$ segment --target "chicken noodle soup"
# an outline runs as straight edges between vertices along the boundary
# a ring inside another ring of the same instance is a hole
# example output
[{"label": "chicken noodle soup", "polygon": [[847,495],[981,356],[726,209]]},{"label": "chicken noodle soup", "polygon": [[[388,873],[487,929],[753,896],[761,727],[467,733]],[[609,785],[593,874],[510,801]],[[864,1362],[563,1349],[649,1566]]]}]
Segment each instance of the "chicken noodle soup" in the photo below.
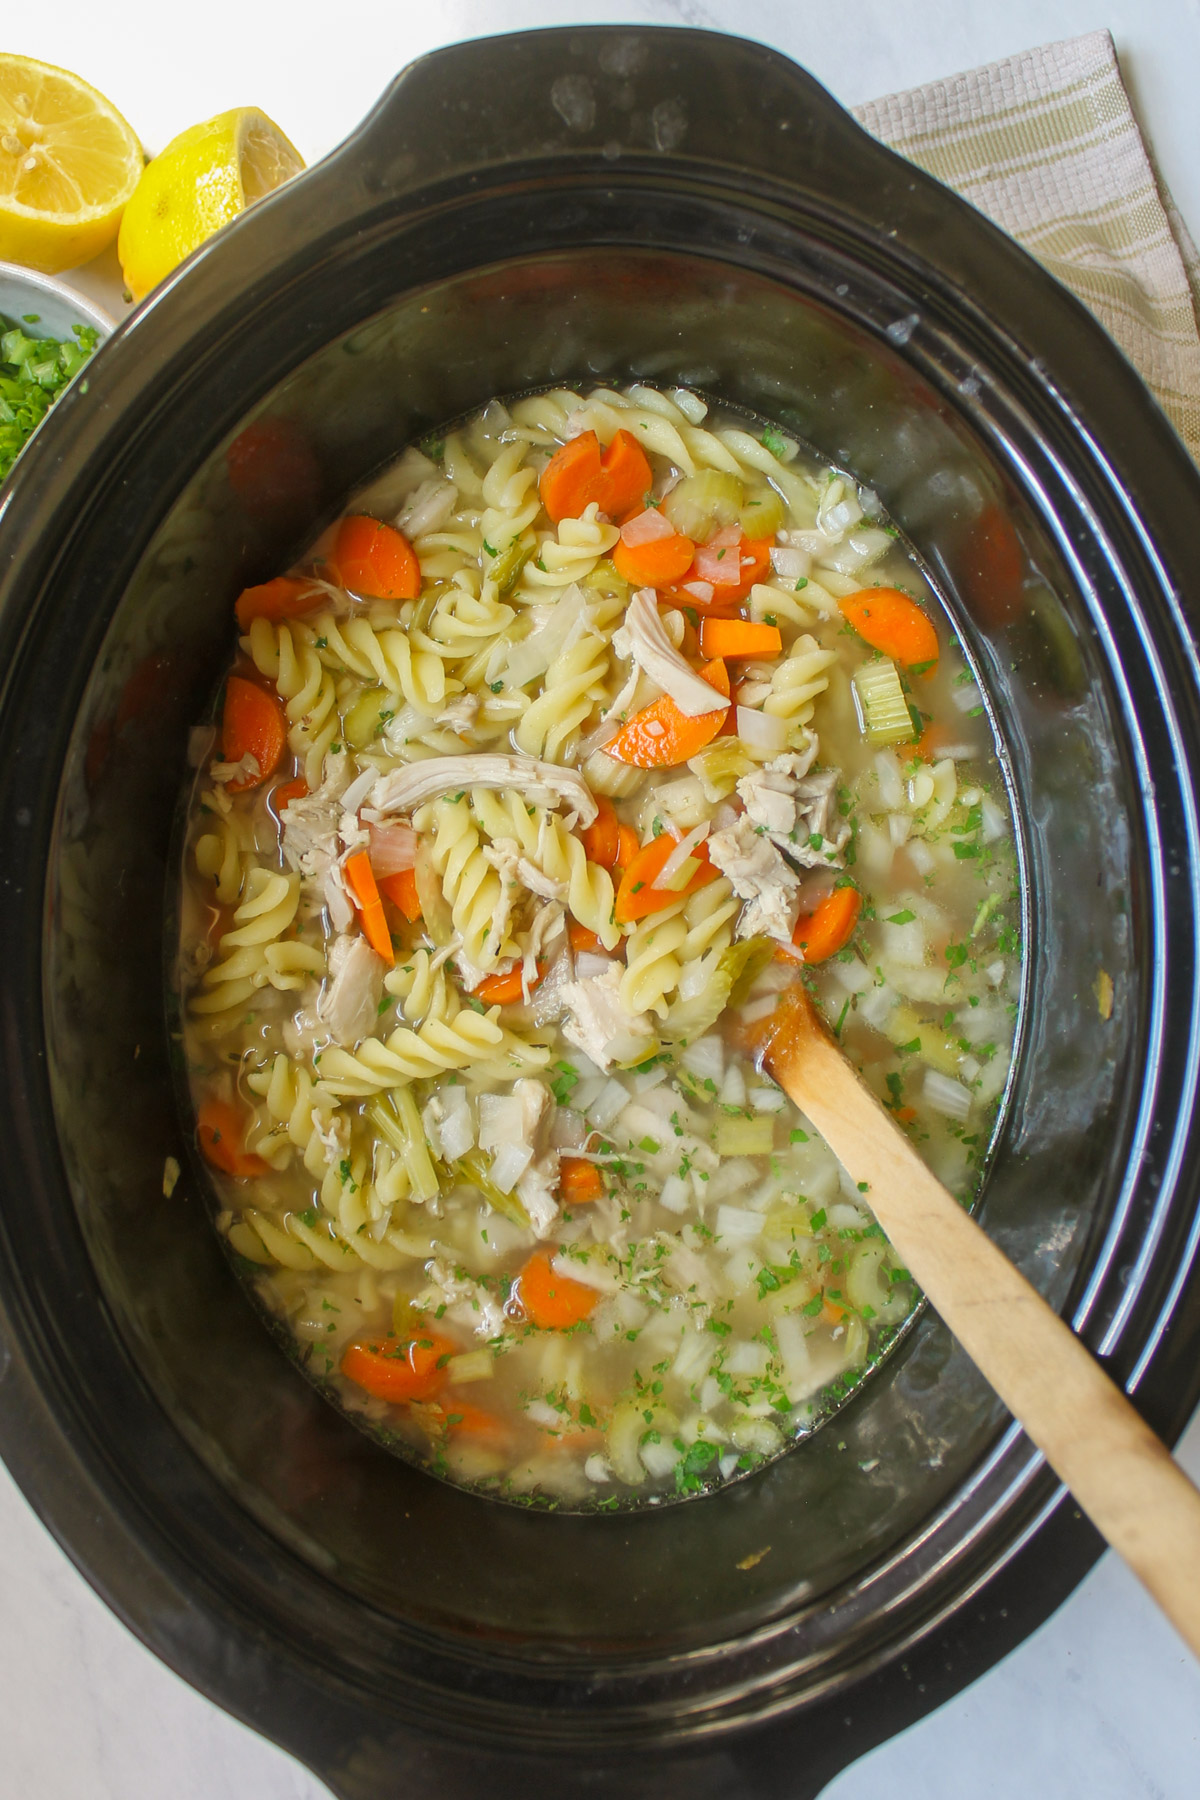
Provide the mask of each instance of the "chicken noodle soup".
[{"label": "chicken noodle soup", "polygon": [[870,493],[772,426],[709,408],[694,392],[552,392],[499,404],[401,456],[290,572],[242,593],[217,726],[197,732],[182,879],[181,1010],[199,1142],[221,1199],[219,1231],[313,1378],[364,1426],[445,1477],[515,1499],[605,1508],[697,1492],[745,1471],[812,1429],[893,1340],[917,1297],[860,1195],[816,1133],[755,1062],[759,1035],[788,984],[806,981],[843,1044],[939,1176],[967,1199],[975,1189],[1010,1059],[1019,979],[1016,874],[1009,818],[980,689],[920,568]]}]

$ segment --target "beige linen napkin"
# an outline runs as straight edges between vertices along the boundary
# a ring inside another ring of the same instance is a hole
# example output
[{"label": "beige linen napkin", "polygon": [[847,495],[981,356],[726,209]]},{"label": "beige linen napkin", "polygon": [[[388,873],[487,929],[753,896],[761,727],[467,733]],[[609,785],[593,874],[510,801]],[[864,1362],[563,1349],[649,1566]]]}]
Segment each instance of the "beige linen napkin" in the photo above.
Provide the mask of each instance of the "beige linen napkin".
[{"label": "beige linen napkin", "polygon": [[1154,167],[1129,104],[1109,33],[1098,31],[1076,39],[1054,43],[975,70],[856,107],[853,113],[867,130],[969,200],[1015,238],[1090,308],[1135,365],[1194,456],[1200,461],[1200,258]]}]

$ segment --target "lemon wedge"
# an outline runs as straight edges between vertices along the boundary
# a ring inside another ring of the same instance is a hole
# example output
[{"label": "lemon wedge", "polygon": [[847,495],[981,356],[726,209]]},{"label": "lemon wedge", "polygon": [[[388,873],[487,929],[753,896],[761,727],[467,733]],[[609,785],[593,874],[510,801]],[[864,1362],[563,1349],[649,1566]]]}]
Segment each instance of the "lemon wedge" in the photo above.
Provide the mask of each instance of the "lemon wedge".
[{"label": "lemon wedge", "polygon": [[40,61],[0,53],[0,258],[52,274],[95,257],[116,235],[123,209],[136,188],[145,163],[140,143],[129,124],[103,95],[72,73]]},{"label": "lemon wedge", "polygon": [[121,223],[118,251],[125,279],[135,299],[139,299],[212,234],[306,166],[292,144],[272,121],[256,109],[242,108],[223,113],[180,134],[146,167]]}]

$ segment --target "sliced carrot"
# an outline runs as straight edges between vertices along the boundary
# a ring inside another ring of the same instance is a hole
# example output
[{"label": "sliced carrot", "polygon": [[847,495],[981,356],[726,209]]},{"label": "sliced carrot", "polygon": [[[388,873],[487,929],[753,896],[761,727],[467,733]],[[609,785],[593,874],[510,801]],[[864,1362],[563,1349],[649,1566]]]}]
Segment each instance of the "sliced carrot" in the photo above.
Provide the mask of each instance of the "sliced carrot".
[{"label": "sliced carrot", "polygon": [[[604,746],[606,754],[623,763],[642,768],[678,766],[696,754],[717,736],[728,711],[727,707],[694,717],[684,714],[669,694],[664,694],[629,720],[615,737]],[[729,677],[724,662],[718,659],[707,664],[698,671],[701,677],[728,699],[730,691]]]},{"label": "sliced carrot", "polygon": [[577,953],[581,952],[598,954],[603,953],[603,945],[598,935],[574,920],[569,920],[568,925],[568,936],[571,949]]},{"label": "sliced carrot", "polygon": [[915,602],[895,589],[883,587],[856,592],[839,600],[839,611],[868,644],[915,672],[927,676],[936,666],[940,654],[937,634],[933,623]]},{"label": "sliced carrot", "polygon": [[274,772],[282,758],[286,745],[286,718],[282,704],[276,695],[255,683],[238,676],[231,676],[227,679],[222,719],[222,755],[229,763],[237,763],[248,753],[256,758],[259,768],[258,777],[248,776],[228,783],[229,791],[242,791],[257,786]]},{"label": "sliced carrot", "polygon": [[640,848],[640,841],[634,828],[626,824],[620,824],[618,832],[619,844],[615,867],[616,871],[624,872],[638,853]]},{"label": "sliced carrot", "polygon": [[416,922],[421,916],[421,906],[416,884],[415,870],[408,869],[386,877],[379,878],[377,884],[379,891],[393,903],[410,923]]},{"label": "sliced carrot", "polygon": [[600,501],[601,509],[611,517],[623,516],[640,501],[643,508],[653,483],[653,474],[644,451],[634,436],[625,429],[617,431],[603,455],[604,494]]},{"label": "sliced carrot", "polygon": [[824,1322],[833,1325],[837,1325],[846,1317],[849,1310],[846,1306],[832,1299],[825,1293],[822,1304],[822,1317]]},{"label": "sliced carrot", "polygon": [[750,540],[744,536],[735,537],[733,528],[728,528],[707,544],[698,549],[686,579],[707,582],[713,588],[712,606],[742,599],[756,583],[763,581],[770,572],[771,539]]},{"label": "sliced carrot", "polygon": [[442,1401],[442,1410],[447,1434],[451,1437],[471,1437],[499,1448],[511,1440],[511,1431],[507,1424],[495,1414],[465,1401],[453,1397]]},{"label": "sliced carrot", "polygon": [[409,541],[398,530],[366,515],[348,515],[339,525],[331,559],[343,586],[365,597],[389,600],[415,599],[420,591],[420,568]]},{"label": "sliced carrot", "polygon": [[348,858],[344,866],[346,882],[361,913],[364,933],[373,949],[389,967],[394,963],[394,952],[376,880],[371,867],[368,853],[364,849]]},{"label": "sliced carrot", "polygon": [[842,949],[852,936],[858,922],[863,903],[861,894],[854,887],[836,888],[823,898],[812,912],[799,917],[793,936],[793,943],[802,953],[804,962],[811,965],[828,959]]},{"label": "sliced carrot", "polygon": [[600,1299],[599,1291],[560,1274],[553,1269],[550,1254],[538,1250],[526,1261],[514,1285],[513,1295],[531,1324],[544,1329],[564,1329],[580,1322],[588,1317]]},{"label": "sliced carrot", "polygon": [[560,1160],[560,1188],[563,1199],[575,1203],[589,1202],[599,1198],[604,1194],[604,1185],[597,1167],[585,1158],[563,1156]]},{"label": "sliced carrot", "polygon": [[702,652],[706,658],[736,659],[741,658],[774,659],[782,653],[782,637],[779,628],[769,624],[742,620],[707,617],[701,621],[699,639]]},{"label": "sliced carrot", "polygon": [[634,587],[664,588],[679,580],[691,566],[695,549],[692,541],[681,534],[656,538],[632,547],[619,539],[612,552],[612,561],[618,573]]},{"label": "sliced carrot", "polygon": [[[955,734],[943,723],[932,721],[924,727],[918,740],[911,750],[911,756],[931,763],[940,759],[943,746],[950,745],[956,741]],[[956,735],[961,738],[961,732]]]},{"label": "sliced carrot", "polygon": [[351,1343],[344,1352],[341,1363],[342,1374],[374,1396],[395,1403],[433,1398],[447,1383],[446,1363],[460,1348],[455,1342],[433,1331],[425,1331],[408,1342],[390,1333],[374,1341],[362,1340]]},{"label": "sliced carrot", "polygon": [[598,811],[596,819],[580,833],[581,838],[588,860],[606,869],[611,869],[616,862],[619,848],[619,825],[615,809],[611,800],[604,796],[596,796]]},{"label": "sliced carrot", "polygon": [[278,785],[269,794],[269,803],[277,818],[287,807],[291,801],[307,797],[310,792],[305,777],[299,776]]},{"label": "sliced carrot", "polygon": [[309,613],[326,598],[323,591],[310,580],[281,576],[259,585],[244,588],[235,605],[235,614],[240,630],[248,631],[253,620],[261,616],[276,624]]},{"label": "sliced carrot", "polygon": [[202,1154],[212,1166],[240,1179],[251,1178],[267,1173],[267,1164],[263,1159],[245,1149],[245,1116],[231,1103],[211,1098],[202,1104],[197,1115],[198,1138]]},{"label": "sliced carrot", "polygon": [[[521,1001],[524,996],[522,967],[519,963],[511,970],[486,977],[472,992],[475,997],[488,1004],[507,1004]],[[531,991],[542,980],[547,964],[542,960],[538,960],[536,978],[531,983]]]},{"label": "sliced carrot", "polygon": [[603,454],[594,431],[587,431],[570,440],[554,454],[539,480],[539,494],[551,521],[557,524],[563,518],[577,518],[593,501],[610,517],[623,515],[648,493],[654,479],[646,456],[630,433],[619,430]]},{"label": "sliced carrot", "polygon": [[655,887],[655,880],[676,846],[676,840],[665,832],[641,849],[625,871],[617,892],[614,917],[618,924],[632,922],[664,908],[717,878],[719,871],[709,860],[706,843],[698,844],[691,853],[701,865],[684,887],[673,889]]}]

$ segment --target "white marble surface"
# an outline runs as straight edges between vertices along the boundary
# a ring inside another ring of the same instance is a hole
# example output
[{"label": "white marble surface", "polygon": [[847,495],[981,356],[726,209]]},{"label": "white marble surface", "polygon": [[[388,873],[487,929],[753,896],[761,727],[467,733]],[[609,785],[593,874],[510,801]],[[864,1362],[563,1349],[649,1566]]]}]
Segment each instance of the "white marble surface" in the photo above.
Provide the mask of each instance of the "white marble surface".
[{"label": "white marble surface", "polygon": [[[622,22],[685,24],[752,35],[794,56],[848,104],[1056,39],[1107,26],[1163,174],[1194,234],[1200,224],[1200,0],[1008,0],[1002,8],[975,0],[859,0],[837,7],[810,0],[645,0],[639,5],[557,5],[541,0],[340,0],[336,8],[298,0],[208,0],[196,10],[152,0],[123,0],[114,28],[99,29],[97,8],[83,0],[57,0],[52,8],[5,11],[1,46],[75,67],[115,100],[154,149],[191,122],[248,101],[270,112],[312,162],[353,126],[398,68],[427,49],[472,36],[553,23]],[[898,1739],[867,1756],[830,1785],[826,1799],[969,1800],[1184,1800],[1200,1791],[1200,1671],[1121,1565],[1108,1555],[1053,1619],[987,1676]],[[145,1651],[92,1595],[0,1469],[0,1800],[323,1800],[327,1791],[302,1768],[193,1692]],[[1180,1447],[1185,1467],[1200,1478],[1200,1417]]]}]

